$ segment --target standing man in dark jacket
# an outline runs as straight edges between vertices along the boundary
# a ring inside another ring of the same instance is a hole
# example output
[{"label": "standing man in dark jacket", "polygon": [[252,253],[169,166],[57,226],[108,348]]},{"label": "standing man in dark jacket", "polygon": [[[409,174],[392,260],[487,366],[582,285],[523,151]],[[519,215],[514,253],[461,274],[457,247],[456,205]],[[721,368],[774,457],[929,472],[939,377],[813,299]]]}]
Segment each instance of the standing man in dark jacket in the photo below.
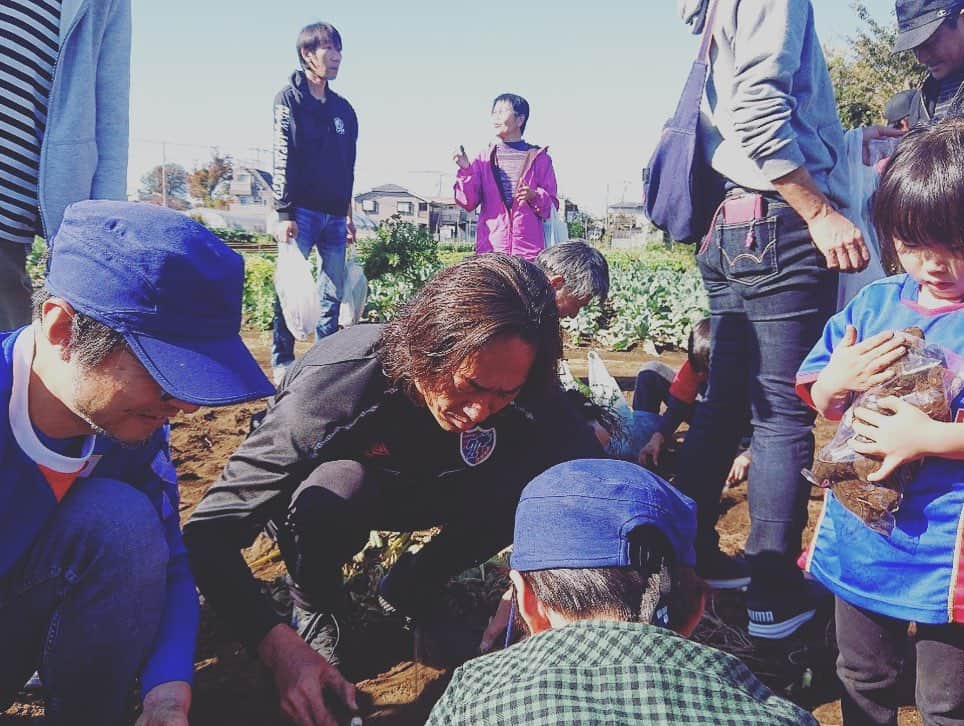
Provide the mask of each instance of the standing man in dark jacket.
[{"label": "standing man in dark jacket", "polygon": [[[185,527],[185,537],[199,587],[214,608],[273,672],[284,711],[299,724],[325,723],[324,688],[352,704],[352,690],[334,667],[337,625],[330,614],[342,608],[342,564],[363,548],[371,529],[408,531],[441,525],[444,531],[413,556],[403,555],[380,585],[380,596],[391,607],[418,620],[432,616],[445,580],[511,544],[514,512],[522,487],[538,473],[560,461],[603,454],[587,423],[565,401],[555,372],[562,350],[554,289],[539,268],[517,257],[493,253],[471,258],[438,273],[388,326],[356,325],[320,341],[290,369],[261,423],[234,454]],[[274,531],[287,566],[295,608],[290,628],[261,594],[240,553],[267,524]]]},{"label": "standing man in dark jacket", "polygon": [[[358,130],[357,117],[351,105],[329,87],[329,82],[337,77],[342,57],[342,40],[337,30],[328,23],[318,22],[302,28],[297,41],[298,59],[302,69],[295,72],[274,100],[274,154],[273,187],[279,220],[275,234],[278,245],[296,243],[306,259],[316,247],[320,258],[318,286],[321,303],[321,316],[316,328],[316,338],[320,339],[337,331],[340,302],[343,292],[346,244],[354,239],[351,205]],[[294,359],[294,339],[285,322],[279,303],[276,297],[272,360],[274,378],[277,385]]]}]

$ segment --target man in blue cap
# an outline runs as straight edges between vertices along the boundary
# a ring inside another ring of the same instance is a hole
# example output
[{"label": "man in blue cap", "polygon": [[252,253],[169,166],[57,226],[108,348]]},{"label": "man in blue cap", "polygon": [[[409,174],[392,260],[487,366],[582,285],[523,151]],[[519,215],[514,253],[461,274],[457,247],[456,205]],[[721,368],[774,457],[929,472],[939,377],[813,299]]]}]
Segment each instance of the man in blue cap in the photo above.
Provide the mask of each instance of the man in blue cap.
[{"label": "man in blue cap", "polygon": [[701,618],[706,593],[694,576],[695,505],[659,477],[630,462],[597,459],[572,461],[554,466],[533,479],[522,493],[516,514],[510,577],[514,590],[516,610],[532,637],[505,650],[480,657],[460,667],[430,717],[428,724],[489,724],[630,723],[664,724],[697,723],[816,724],[811,715],[774,695],[735,657],[685,639]]},{"label": "man in blue cap", "polygon": [[898,24],[898,32],[893,49],[894,53],[912,50],[918,61],[927,68],[928,74],[910,104],[908,120],[909,128],[921,122],[940,119],[960,108],[964,83],[964,25],[961,21],[964,5],[960,0],[896,0],[895,8]]},{"label": "man in blue cap", "polygon": [[34,295],[33,324],[0,336],[0,400],[7,415],[0,417],[0,680],[0,710],[9,703],[29,675],[38,668],[45,690],[46,719],[52,724],[121,724],[132,686],[139,679],[144,705],[139,725],[178,726],[187,725],[199,604],[180,532],[176,478],[168,447],[168,418],[200,407],[232,404],[270,395],[273,389],[239,337],[244,261],[202,226],[171,210],[124,202],[90,201],[70,205],[52,242],[45,287]]}]

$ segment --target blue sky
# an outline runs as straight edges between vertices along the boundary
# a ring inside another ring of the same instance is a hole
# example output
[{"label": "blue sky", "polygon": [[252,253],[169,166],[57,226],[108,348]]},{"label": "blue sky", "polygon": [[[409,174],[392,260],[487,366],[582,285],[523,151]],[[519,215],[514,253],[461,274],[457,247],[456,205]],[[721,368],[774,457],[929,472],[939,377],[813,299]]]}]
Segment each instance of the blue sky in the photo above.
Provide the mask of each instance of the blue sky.
[{"label": "blue sky", "polygon": [[[329,20],[341,31],[345,45],[341,72],[333,87],[351,101],[359,115],[360,131],[355,193],[383,183],[399,183],[422,195],[450,194],[453,174],[452,149],[463,143],[471,156],[490,140],[489,111],[492,97],[509,90],[526,96],[533,108],[526,139],[550,147],[562,192],[590,211],[601,212],[605,202],[639,198],[639,175],[665,118],[671,113],[697,43],[678,19],[675,0],[594,0],[576,5],[570,2],[490,0],[481,4],[434,0],[355,0],[329,6],[303,0],[276,0],[270,3],[245,0],[136,0],[134,9],[130,191],[135,192],[142,174],[161,159],[161,140],[167,140],[167,158],[190,168],[210,157],[211,146],[270,168],[271,101],[295,66],[294,40],[300,27],[316,20]],[[846,0],[814,0],[818,31],[824,44],[839,47],[858,25]],[[894,0],[867,0],[877,18],[889,18]]]}]

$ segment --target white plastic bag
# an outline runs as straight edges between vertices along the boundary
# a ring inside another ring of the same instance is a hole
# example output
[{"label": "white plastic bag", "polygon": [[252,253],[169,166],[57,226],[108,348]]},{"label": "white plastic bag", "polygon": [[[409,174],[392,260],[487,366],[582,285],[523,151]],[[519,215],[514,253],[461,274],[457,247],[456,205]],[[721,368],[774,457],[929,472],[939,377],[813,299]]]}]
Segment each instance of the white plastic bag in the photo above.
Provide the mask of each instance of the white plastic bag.
[{"label": "white plastic bag", "polygon": [[568,226],[553,205],[548,219],[544,220],[543,225],[545,244],[546,248],[569,241]]},{"label": "white plastic bag", "polygon": [[603,360],[596,351],[588,351],[588,379],[592,400],[598,405],[612,409],[627,425],[631,427],[634,419],[633,412],[622,393],[616,380],[609,372]]},{"label": "white plastic bag", "polygon": [[278,244],[278,252],[274,279],[276,292],[279,298],[285,322],[289,330],[297,340],[306,340],[315,329],[321,315],[320,299],[309,261],[303,257],[297,245],[292,242]]},{"label": "white plastic bag", "polygon": [[367,301],[368,291],[368,286],[363,267],[358,261],[352,247],[347,257],[342,299],[340,304],[339,325],[343,327],[354,325],[360,321]]},{"label": "white plastic bag", "polygon": [[558,364],[558,373],[560,380],[560,382],[564,390],[579,390],[579,386],[571,370],[567,360],[561,359]]},{"label": "white plastic bag", "polygon": [[838,278],[838,289],[837,310],[839,311],[865,286],[885,276],[880,253],[879,245],[872,219],[872,197],[879,184],[880,176],[874,167],[863,165],[863,137],[861,128],[845,133],[845,158],[843,162],[848,165],[850,182],[847,188],[850,196],[846,202],[843,212],[861,231],[870,256],[870,261],[864,270],[856,273],[841,273]]}]

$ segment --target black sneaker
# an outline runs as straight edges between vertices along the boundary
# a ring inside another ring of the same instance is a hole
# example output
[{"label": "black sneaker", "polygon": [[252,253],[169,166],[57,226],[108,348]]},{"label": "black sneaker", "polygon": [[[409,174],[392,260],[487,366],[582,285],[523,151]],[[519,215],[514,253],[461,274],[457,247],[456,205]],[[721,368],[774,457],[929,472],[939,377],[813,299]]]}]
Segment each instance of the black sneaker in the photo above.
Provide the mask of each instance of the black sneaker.
[{"label": "black sneaker", "polygon": [[341,664],[336,651],[340,637],[340,628],[333,615],[329,613],[313,611],[294,604],[291,619],[291,626],[313,650],[323,657],[332,665],[337,667]]},{"label": "black sneaker", "polygon": [[747,597],[748,631],[751,636],[764,639],[775,640],[786,638],[792,635],[802,626],[814,618],[819,608],[827,601],[829,594],[820,584],[812,580],[802,580],[800,588],[791,588],[778,595],[762,596],[749,593]]},{"label": "black sneaker", "polygon": [[707,555],[698,557],[696,571],[709,587],[719,590],[734,589],[745,589],[750,583],[750,570],[747,562],[743,555],[729,556],[719,550],[715,550]]}]

